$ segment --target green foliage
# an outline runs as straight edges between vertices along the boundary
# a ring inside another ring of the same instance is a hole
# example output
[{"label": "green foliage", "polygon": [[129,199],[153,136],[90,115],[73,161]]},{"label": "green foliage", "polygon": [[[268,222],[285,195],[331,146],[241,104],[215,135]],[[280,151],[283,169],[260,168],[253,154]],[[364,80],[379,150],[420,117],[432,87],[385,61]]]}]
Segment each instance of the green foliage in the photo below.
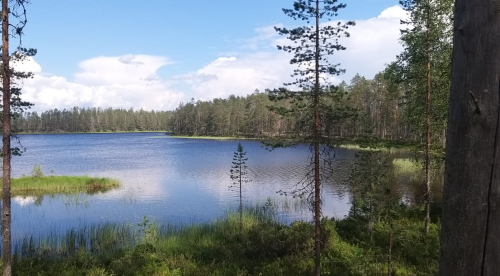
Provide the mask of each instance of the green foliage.
[{"label": "green foliage", "polygon": [[40,113],[36,112],[24,112],[13,118],[13,127],[17,132],[28,133],[63,133],[70,132],[74,133],[91,132],[109,132],[132,131],[166,131],[171,130],[171,125],[172,111],[151,111],[128,109],[99,108],[95,107],[91,108],[85,108],[73,107],[75,108],[61,110],[57,109],[49,110]]},{"label": "green foliage", "polygon": [[[158,224],[146,218],[136,225],[120,225],[108,224],[70,230],[62,235],[52,235],[42,239],[28,238],[15,248],[14,275],[257,275],[311,275],[314,269],[313,252],[313,224],[305,222],[295,222],[289,225],[281,224],[258,212],[261,208],[245,209],[243,231],[240,231],[239,216],[234,214],[210,223],[185,227],[176,227]],[[415,210],[407,206],[394,207],[392,228],[385,219],[374,223],[372,237],[367,235],[364,223],[351,216],[337,221],[326,219],[321,221],[323,231],[321,239],[322,249],[322,275],[387,275],[387,250],[389,233],[393,231],[392,275],[437,275],[440,224],[431,224],[430,234],[424,237],[419,216],[414,214]],[[154,233],[154,238],[149,238],[147,232]]]},{"label": "green foliage", "polygon": [[242,186],[243,183],[247,183],[251,181],[248,177],[248,174],[246,162],[248,159],[246,156],[246,152],[240,142],[238,144],[237,150],[234,154],[230,174],[231,179],[235,182],[228,188],[231,189],[238,189],[239,193],[239,206],[240,220],[240,224],[242,224],[243,201]]},{"label": "green foliage", "polygon": [[246,156],[246,152],[239,141],[236,153],[234,152],[232,164],[230,172],[231,173],[230,178],[234,181],[232,186],[228,187],[231,189],[235,187],[239,187],[239,190],[241,194],[242,183],[246,183],[252,181],[248,178],[248,174],[246,162],[248,159]]},{"label": "green foliage", "polygon": [[399,200],[391,195],[391,189],[389,185],[391,181],[389,173],[388,154],[380,151],[358,151],[356,154],[356,160],[352,165],[350,176],[348,180],[348,184],[351,194],[351,207],[350,214],[353,218],[366,221],[368,230],[371,231],[375,220],[380,220],[381,216],[388,213],[387,205]]},{"label": "green foliage", "polygon": [[443,147],[444,136],[443,129],[446,129],[446,124],[448,109],[448,97],[450,86],[453,12],[453,0],[424,1],[405,0],[400,1],[404,9],[409,12],[409,20],[401,22],[407,27],[402,32],[401,39],[404,49],[402,53],[397,57],[397,61],[388,66],[385,73],[388,78],[393,80],[403,92],[404,119],[410,127],[413,135],[420,138],[425,134],[427,107],[427,96],[425,92],[427,88],[427,73],[430,73],[430,92],[431,96],[430,107],[430,113],[432,140],[436,151]]},{"label": "green foliage", "polygon": [[34,178],[40,178],[44,177],[44,174],[42,170],[40,164],[39,166],[38,164],[34,166],[31,172],[31,176]]}]

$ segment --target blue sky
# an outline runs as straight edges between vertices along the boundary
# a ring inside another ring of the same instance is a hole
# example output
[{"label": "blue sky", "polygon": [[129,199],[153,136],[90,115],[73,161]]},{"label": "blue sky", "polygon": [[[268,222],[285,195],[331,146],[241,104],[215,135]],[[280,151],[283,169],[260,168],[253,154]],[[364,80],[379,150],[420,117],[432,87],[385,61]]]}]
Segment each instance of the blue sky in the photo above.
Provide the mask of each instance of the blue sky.
[{"label": "blue sky", "polygon": [[[28,21],[22,46],[37,48],[38,54],[31,63],[24,65],[38,76],[24,84],[25,98],[35,103],[35,110],[40,111],[56,107],[60,109],[76,106],[90,106],[156,109],[173,109],[182,101],[188,101],[192,98],[206,100],[216,97],[226,97],[231,94],[244,96],[258,89],[272,88],[284,82],[293,69],[288,64],[289,57],[275,49],[275,44],[283,41],[271,28],[276,25],[293,26],[301,24],[285,16],[280,9],[291,7],[293,0],[259,0],[247,1],[211,0],[178,1],[166,0],[118,0],[98,1],[64,0],[33,0],[27,7]],[[355,20],[359,24],[351,30],[351,37],[344,43],[351,52],[339,56],[339,61],[349,72],[341,78],[347,81],[357,72],[371,78],[398,54],[402,47],[398,44],[399,20],[404,13],[396,7],[398,0],[346,0],[347,7],[339,12],[338,20]]]}]

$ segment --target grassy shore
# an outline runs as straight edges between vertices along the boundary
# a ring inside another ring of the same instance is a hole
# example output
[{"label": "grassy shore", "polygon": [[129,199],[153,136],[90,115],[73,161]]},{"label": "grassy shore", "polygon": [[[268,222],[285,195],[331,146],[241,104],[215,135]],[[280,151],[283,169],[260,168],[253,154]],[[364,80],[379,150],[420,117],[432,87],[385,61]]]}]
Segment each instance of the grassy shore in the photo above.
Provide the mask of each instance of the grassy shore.
[{"label": "grassy shore", "polygon": [[191,139],[195,139],[214,140],[255,140],[254,138],[236,137],[231,137],[211,136],[176,136],[166,135],[162,136],[160,135],[158,136],[153,136],[150,138],[172,138]]},{"label": "grassy shore", "polygon": [[[104,224],[70,230],[64,233],[55,233],[44,238],[28,237],[15,246],[15,256],[13,264],[13,275],[185,275],[258,275],[275,276],[311,275],[314,270],[313,249],[314,226],[307,222],[295,222],[290,225],[280,224],[258,210],[246,211],[243,218],[243,225],[240,229],[239,217],[234,213],[210,223],[179,227],[160,225],[145,218],[142,223],[135,225]],[[404,214],[390,223],[376,221],[369,232],[359,219],[347,218],[336,221],[323,219],[322,250],[322,275],[387,275],[388,239],[391,235],[394,243],[391,253],[392,275],[436,275],[439,251],[439,225],[432,224],[430,234],[424,238],[420,219]]]},{"label": "grassy shore", "polygon": [[395,171],[395,172],[405,174],[415,174],[423,171],[423,169],[422,164],[421,164],[417,161],[413,159],[407,158],[396,158],[392,161]]},{"label": "grassy shore", "polygon": [[13,133],[16,135],[41,135],[60,134],[104,134],[123,133],[165,133],[165,131],[102,131],[98,132],[25,132]]},{"label": "grassy shore", "polygon": [[35,195],[58,194],[87,193],[92,194],[109,190],[114,188],[119,187],[119,182],[115,179],[91,177],[87,176],[23,176],[25,177],[15,178],[12,181],[12,186],[11,191],[13,196],[18,195]]}]

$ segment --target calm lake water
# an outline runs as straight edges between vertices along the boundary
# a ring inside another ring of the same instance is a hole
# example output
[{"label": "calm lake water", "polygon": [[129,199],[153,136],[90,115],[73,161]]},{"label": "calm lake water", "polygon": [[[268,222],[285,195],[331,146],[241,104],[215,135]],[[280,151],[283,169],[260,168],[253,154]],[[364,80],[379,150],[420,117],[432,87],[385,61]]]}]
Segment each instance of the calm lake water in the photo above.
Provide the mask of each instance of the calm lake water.
[{"label": "calm lake water", "polygon": [[[14,240],[30,235],[38,235],[105,222],[130,223],[140,223],[145,215],[151,220],[176,225],[210,221],[225,215],[228,210],[236,210],[238,205],[238,192],[227,189],[232,183],[230,176],[233,155],[239,141],[226,141],[167,138],[160,133],[122,133],[114,134],[19,135],[21,146],[27,150],[22,156],[13,157],[13,177],[30,174],[35,165],[40,165],[45,175],[85,175],[116,178],[122,182],[122,188],[94,195],[27,197],[13,197],[12,231]],[[250,205],[263,204],[269,199],[282,204],[288,203],[289,208],[279,209],[277,216],[285,222],[297,220],[311,220],[312,216],[307,206],[296,199],[279,195],[278,190],[290,191],[303,178],[309,159],[309,148],[306,144],[291,148],[268,151],[257,141],[240,141],[247,152],[249,178],[251,182],[244,184],[244,203]],[[349,165],[354,157],[354,150],[337,149],[334,167],[338,175],[323,187],[323,215],[341,217],[347,214],[349,207],[349,198],[338,186],[347,177]]]}]

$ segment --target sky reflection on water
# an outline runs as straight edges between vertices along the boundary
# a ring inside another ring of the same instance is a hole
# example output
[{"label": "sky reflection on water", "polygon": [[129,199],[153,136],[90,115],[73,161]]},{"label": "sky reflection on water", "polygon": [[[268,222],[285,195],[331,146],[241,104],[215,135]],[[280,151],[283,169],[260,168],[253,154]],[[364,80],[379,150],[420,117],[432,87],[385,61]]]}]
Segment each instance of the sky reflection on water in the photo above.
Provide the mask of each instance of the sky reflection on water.
[{"label": "sky reflection on water", "polygon": [[[19,238],[26,235],[41,234],[105,222],[128,223],[136,224],[142,221],[143,216],[170,224],[185,224],[208,221],[222,216],[229,210],[235,210],[238,203],[237,193],[228,189],[232,182],[229,173],[234,152],[239,141],[224,141],[169,138],[156,138],[162,133],[122,133],[114,134],[20,135],[22,147],[28,149],[22,156],[13,158],[13,176],[29,175],[34,165],[40,165],[45,174],[64,175],[85,175],[118,178],[123,187],[105,193],[93,195],[65,195],[37,197],[13,197],[13,234]],[[277,194],[277,190],[290,190],[302,179],[309,156],[308,146],[300,145],[294,148],[279,149],[269,152],[256,141],[240,141],[247,152],[250,183],[244,185],[244,202],[249,205],[264,204],[267,198],[299,208],[289,208],[288,212],[279,215],[286,223],[298,219],[309,220],[313,217],[310,212],[291,200]],[[323,215],[341,217],[348,213],[348,196],[343,194],[333,185],[325,185],[323,192]],[[339,149],[336,161],[340,167],[345,167],[353,157],[353,152]]]}]

